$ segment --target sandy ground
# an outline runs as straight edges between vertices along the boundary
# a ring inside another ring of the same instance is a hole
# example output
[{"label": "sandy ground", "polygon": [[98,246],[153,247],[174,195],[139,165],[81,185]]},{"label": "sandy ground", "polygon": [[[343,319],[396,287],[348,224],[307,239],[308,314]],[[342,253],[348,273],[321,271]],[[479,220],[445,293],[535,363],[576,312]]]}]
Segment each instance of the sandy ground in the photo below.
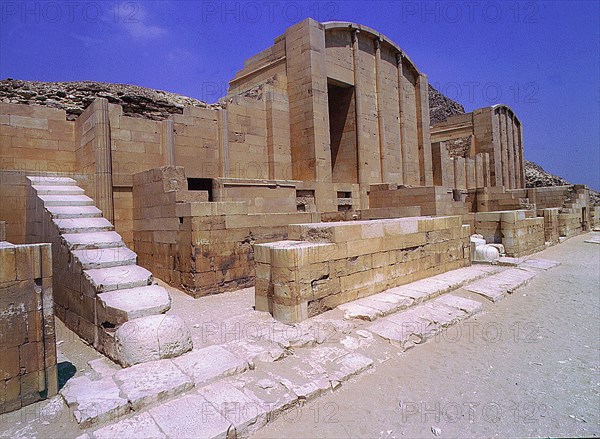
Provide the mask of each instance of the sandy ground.
[{"label": "sandy ground", "polygon": [[435,437],[434,430],[441,437],[515,437],[600,436],[600,245],[583,242],[590,234],[570,239],[561,245],[550,248],[535,256],[559,261],[563,264],[538,276],[530,283],[499,303],[486,306],[486,312],[458,325],[436,339],[376,366],[375,370],[344,385],[337,391],[279,418],[262,429],[256,436],[260,438],[353,437]]},{"label": "sandy ground", "polygon": [[[432,340],[404,353],[382,340],[360,350],[375,360],[375,368],[346,383],[337,390],[301,407],[293,408],[258,432],[257,437],[435,437],[434,431],[443,437],[600,436],[599,416],[600,398],[600,322],[600,245],[584,243],[590,234],[570,239],[535,256],[561,261],[562,265],[537,276],[531,283],[497,304],[486,302],[484,312],[454,327]],[[222,343],[244,336],[244,331],[269,328],[273,322],[268,315],[252,311],[253,293],[251,289],[195,300],[177,290],[169,288],[174,303],[170,312],[181,315],[191,328],[195,348]],[[0,417],[0,437],[47,437],[74,438],[82,433],[60,396]],[[101,357],[57,320],[57,337],[60,355],[62,380],[89,372],[87,361]],[[342,318],[339,309],[327,313],[334,318]],[[476,295],[459,290],[457,294],[472,298]]]}]

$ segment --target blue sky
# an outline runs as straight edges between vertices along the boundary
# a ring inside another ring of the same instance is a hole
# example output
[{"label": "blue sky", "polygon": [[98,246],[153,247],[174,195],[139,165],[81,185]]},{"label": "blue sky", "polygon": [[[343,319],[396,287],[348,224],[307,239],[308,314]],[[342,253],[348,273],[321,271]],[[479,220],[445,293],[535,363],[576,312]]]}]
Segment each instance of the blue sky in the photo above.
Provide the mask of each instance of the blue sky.
[{"label": "blue sky", "polygon": [[321,21],[336,20],[352,21],[367,25],[385,34],[403,48],[438,89],[465,106],[467,111],[500,102],[511,106],[524,123],[525,157],[574,183],[583,183],[600,190],[600,1],[537,2],[489,1],[310,1],[151,1],[139,2],[85,1],[23,2],[0,0],[0,78],[52,81],[88,80],[136,84],[178,93],[213,102],[225,93],[228,82],[243,65],[244,60],[270,45],[287,27],[309,16]]}]

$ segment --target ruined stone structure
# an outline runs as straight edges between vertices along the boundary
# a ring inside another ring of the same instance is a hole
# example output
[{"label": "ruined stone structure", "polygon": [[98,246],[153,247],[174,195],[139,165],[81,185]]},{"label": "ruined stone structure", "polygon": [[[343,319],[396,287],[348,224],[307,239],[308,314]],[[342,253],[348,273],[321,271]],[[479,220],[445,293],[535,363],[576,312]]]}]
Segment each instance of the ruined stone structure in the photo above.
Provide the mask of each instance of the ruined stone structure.
[{"label": "ruined stone structure", "polygon": [[57,394],[58,388],[57,361],[52,286],[52,258],[50,244],[14,245],[5,241],[5,223],[0,221],[0,414],[15,410],[43,399]]},{"label": "ruined stone structure", "polygon": [[[298,321],[347,300],[469,263],[468,235],[480,232],[491,243],[504,244],[509,256],[521,256],[591,227],[591,210],[587,187],[525,188],[523,124],[510,108],[500,104],[430,124],[427,77],[395,42],[371,28],[348,22],[319,23],[309,18],[287,29],[270,47],[246,61],[230,83],[228,94],[212,107],[190,106],[162,120],[126,116],[122,107],[97,97],[75,120],[67,120],[65,110],[18,104],[0,104],[0,219],[7,221],[10,241],[20,243],[50,240],[26,229],[26,201],[32,175],[71,177],[120,236],[113,247],[130,247],[137,255],[139,288],[153,283],[150,273],[197,297],[257,285],[257,309],[274,311],[276,307],[289,306],[278,314],[286,321]],[[295,297],[275,291],[279,267],[256,250],[263,244],[277,254],[287,241],[293,254],[323,244],[340,246],[333,238],[306,239],[296,233],[298,223],[308,230],[355,230],[343,243],[361,248],[361,239],[373,239],[373,247],[357,254],[341,254],[327,270],[317,260],[307,272],[292,258],[285,267],[300,278],[286,279]],[[132,316],[118,306],[109,321],[90,311],[92,306],[104,307],[99,286],[87,302],[65,306],[70,299],[59,291],[61,318],[68,319],[67,310],[77,309],[72,326],[92,344],[112,356],[116,328]],[[363,237],[367,229],[386,229],[405,216],[400,223],[419,228],[414,242],[397,234]],[[52,220],[42,202],[37,208],[38,222]],[[450,249],[457,255],[447,260],[436,255]],[[151,305],[148,312],[159,316],[165,307]],[[422,216],[447,216],[439,225]],[[61,246],[57,228],[52,235]],[[357,264],[365,274],[354,275]]]}]

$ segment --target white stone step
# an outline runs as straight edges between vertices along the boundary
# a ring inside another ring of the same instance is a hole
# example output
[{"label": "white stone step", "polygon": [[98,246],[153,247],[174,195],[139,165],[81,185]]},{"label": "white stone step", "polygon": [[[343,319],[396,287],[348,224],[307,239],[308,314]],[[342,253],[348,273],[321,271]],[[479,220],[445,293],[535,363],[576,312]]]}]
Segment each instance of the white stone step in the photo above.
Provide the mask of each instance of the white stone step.
[{"label": "white stone step", "polygon": [[69,234],[80,233],[105,232],[114,230],[114,226],[106,219],[101,217],[99,218],[85,218],[63,219],[53,219],[54,224],[58,227],[61,234],[65,233]]},{"label": "white stone step", "polygon": [[34,185],[33,187],[37,192],[38,195],[82,195],[86,192],[83,189],[77,186],[69,185],[62,186],[60,185]]},{"label": "white stone step", "polygon": [[76,186],[77,182],[73,179],[68,177],[48,176],[30,176],[26,177],[31,181],[33,185],[42,185],[49,186],[47,185],[69,186]]},{"label": "white stone step", "polygon": [[94,204],[93,200],[89,197],[85,195],[39,195],[38,197],[43,201],[45,207],[50,206],[93,206]]},{"label": "white stone step", "polygon": [[119,289],[123,289],[141,287],[147,285],[151,285],[153,280],[152,273],[144,268],[137,265],[129,265],[129,266],[105,268],[84,270],[84,274],[91,284],[97,293],[112,291]]},{"label": "white stone step", "polygon": [[107,268],[119,266],[134,265],[136,264],[137,257],[136,253],[126,247],[113,247],[111,248],[74,250],[73,253],[81,263],[83,269],[88,269]]},{"label": "white stone step", "polygon": [[166,289],[158,285],[151,285],[135,288],[123,289],[102,293],[97,296],[99,300],[99,306],[97,310],[99,324],[106,322],[115,325],[119,325],[127,321],[137,318],[157,314],[162,314],[170,309],[171,302],[169,294]]},{"label": "white stone step", "polygon": [[61,236],[66,242],[70,250],[97,249],[102,248],[121,247],[125,246],[121,236],[117,232],[112,231],[108,232],[81,233],[67,234],[62,234]]},{"label": "white stone step", "polygon": [[102,217],[102,211],[95,206],[45,206],[46,210],[51,214],[54,219],[62,219],[85,218],[97,218]]}]

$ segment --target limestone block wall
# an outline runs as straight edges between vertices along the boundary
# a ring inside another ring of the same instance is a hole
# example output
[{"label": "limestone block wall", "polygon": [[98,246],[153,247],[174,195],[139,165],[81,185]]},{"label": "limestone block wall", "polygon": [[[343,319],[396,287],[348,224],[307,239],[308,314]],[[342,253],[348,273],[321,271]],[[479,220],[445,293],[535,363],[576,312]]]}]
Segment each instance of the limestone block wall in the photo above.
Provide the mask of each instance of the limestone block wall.
[{"label": "limestone block wall", "polygon": [[75,154],[76,140],[74,122],[66,120],[66,112],[62,110],[39,106],[0,103],[0,218],[7,223],[7,239],[14,243],[26,243],[25,217],[26,183],[25,175],[49,173],[64,175],[76,173],[77,167]]},{"label": "limestone block wall", "polygon": [[544,238],[546,243],[557,244],[559,241],[559,208],[547,208],[545,209],[537,209],[537,216],[544,218]]},{"label": "limestone block wall", "polygon": [[433,218],[423,217],[365,221],[289,225],[289,240],[255,245],[256,273],[255,302],[257,310],[268,311],[277,319],[286,323],[298,322],[346,302],[429,276],[469,265],[469,226],[463,226],[459,216]]},{"label": "limestone block wall", "polygon": [[535,211],[514,210],[512,211],[482,212],[475,213],[475,233],[483,235],[487,243],[499,243],[503,244],[507,255],[511,257],[520,257],[545,249],[545,241],[544,218],[535,217]]},{"label": "limestone block wall", "polygon": [[395,184],[379,184],[370,186],[369,203],[369,208],[403,207],[418,206],[422,215],[461,215],[470,212],[469,203],[466,203],[466,193],[458,193],[456,201],[452,190],[441,186],[415,187],[406,187]]},{"label": "limestone block wall", "polygon": [[594,206],[592,210],[591,208],[592,220],[592,228],[599,228],[600,226],[600,206]]},{"label": "limestone block wall", "polygon": [[490,182],[485,186],[503,186],[508,189],[516,189],[525,188],[525,182],[522,126],[520,121],[511,109],[505,105],[494,105],[494,106],[478,109],[470,113],[449,117],[445,122],[434,124],[431,130],[433,144],[467,137],[471,137],[471,147],[467,158],[472,158],[477,154],[486,152],[489,156],[489,164]]},{"label": "limestone block wall", "polygon": [[319,213],[250,213],[247,201],[219,201],[209,202],[207,191],[189,191],[183,167],[163,167],[137,174],[134,178],[134,242],[140,265],[152,270],[155,275],[173,286],[181,288],[195,297],[243,288],[254,284],[254,257],[253,244],[287,239],[287,225],[294,223],[320,220]]},{"label": "limestone block wall", "polygon": [[52,259],[50,244],[22,245],[13,245],[4,241],[0,230],[0,414],[12,411],[46,398],[56,395],[58,390],[57,364],[52,285]]}]

